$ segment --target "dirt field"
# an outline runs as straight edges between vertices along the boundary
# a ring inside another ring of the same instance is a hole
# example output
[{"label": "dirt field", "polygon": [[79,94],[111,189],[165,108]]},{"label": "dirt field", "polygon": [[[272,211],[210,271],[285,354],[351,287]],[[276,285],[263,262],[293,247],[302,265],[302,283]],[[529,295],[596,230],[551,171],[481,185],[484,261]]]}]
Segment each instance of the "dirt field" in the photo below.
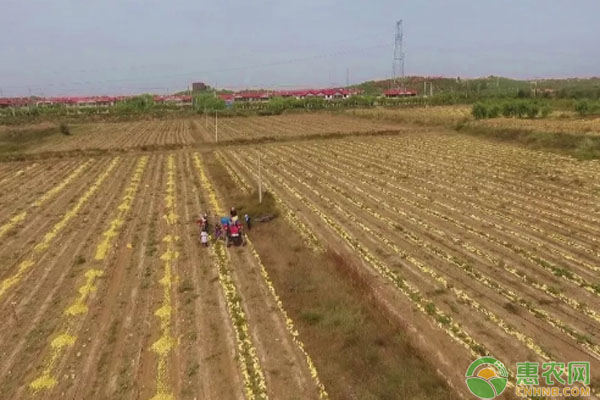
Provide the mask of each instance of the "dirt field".
[{"label": "dirt field", "polygon": [[[69,152],[80,150],[111,150],[158,149],[167,147],[176,148],[219,141],[223,143],[230,143],[238,141],[267,140],[285,140],[293,138],[327,135],[346,135],[387,131],[397,131],[399,126],[382,121],[361,119],[350,116],[325,113],[313,114],[302,113],[282,116],[254,117],[223,117],[216,120],[214,116],[191,119],[169,119],[161,121],[148,121],[76,124],[72,126],[70,135],[61,135],[56,128],[54,133],[39,139],[35,143],[27,142],[28,146],[22,150],[28,153]],[[23,129],[11,128],[13,132],[0,132],[0,145],[4,136],[11,134],[16,140]],[[51,130],[52,125],[38,125],[30,127],[32,131]],[[16,143],[16,151],[21,143]],[[214,135],[218,130],[218,138]]]},{"label": "dirt field", "polygon": [[[37,150],[60,152],[77,148],[130,149],[91,157],[76,155],[0,164],[0,358],[0,398],[147,399],[396,399],[439,399],[472,398],[464,383],[465,369],[478,356],[490,354],[503,361],[514,377],[516,361],[590,361],[592,372],[600,367],[600,164],[433,129],[426,136],[397,123],[315,114],[287,116],[223,119],[223,140],[377,131],[390,131],[390,136],[292,141],[278,144],[202,148],[211,138],[202,120],[98,124],[93,131],[75,132],[63,142],[44,143]],[[241,213],[259,210],[279,215],[273,222],[255,224],[244,247],[228,247],[219,241],[200,247],[196,221],[205,211],[213,221],[235,204]],[[256,203],[259,154],[261,179],[268,193],[263,206]],[[145,144],[156,146],[138,153]]]}]

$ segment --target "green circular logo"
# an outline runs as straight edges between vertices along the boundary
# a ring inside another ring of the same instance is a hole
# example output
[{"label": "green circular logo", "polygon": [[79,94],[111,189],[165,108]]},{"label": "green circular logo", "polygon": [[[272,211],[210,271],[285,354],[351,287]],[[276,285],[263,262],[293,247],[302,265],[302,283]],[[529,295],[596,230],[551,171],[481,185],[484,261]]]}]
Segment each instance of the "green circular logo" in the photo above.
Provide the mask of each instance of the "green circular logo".
[{"label": "green circular logo", "polygon": [[493,399],[502,394],[506,387],[508,380],[508,372],[503,363],[491,357],[482,357],[471,363],[466,373],[466,383],[470,391],[476,396],[482,399]]}]

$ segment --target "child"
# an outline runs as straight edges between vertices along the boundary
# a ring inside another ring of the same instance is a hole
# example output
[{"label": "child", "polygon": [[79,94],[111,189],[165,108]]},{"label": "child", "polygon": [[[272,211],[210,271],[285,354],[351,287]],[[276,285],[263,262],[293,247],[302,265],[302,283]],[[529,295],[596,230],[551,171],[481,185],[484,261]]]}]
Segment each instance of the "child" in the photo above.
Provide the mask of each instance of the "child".
[{"label": "child", "polygon": [[208,247],[208,233],[206,231],[202,231],[201,234],[201,242],[203,247]]}]

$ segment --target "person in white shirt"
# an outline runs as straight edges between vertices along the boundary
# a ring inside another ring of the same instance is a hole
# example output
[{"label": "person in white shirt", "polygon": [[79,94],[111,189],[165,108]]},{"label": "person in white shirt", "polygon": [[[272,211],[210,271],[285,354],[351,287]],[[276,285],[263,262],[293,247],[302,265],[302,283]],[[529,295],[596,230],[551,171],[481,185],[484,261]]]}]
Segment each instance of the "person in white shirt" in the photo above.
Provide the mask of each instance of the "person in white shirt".
[{"label": "person in white shirt", "polygon": [[201,240],[202,246],[207,247],[208,247],[208,239],[209,235],[208,232],[204,231],[202,231],[201,234]]}]

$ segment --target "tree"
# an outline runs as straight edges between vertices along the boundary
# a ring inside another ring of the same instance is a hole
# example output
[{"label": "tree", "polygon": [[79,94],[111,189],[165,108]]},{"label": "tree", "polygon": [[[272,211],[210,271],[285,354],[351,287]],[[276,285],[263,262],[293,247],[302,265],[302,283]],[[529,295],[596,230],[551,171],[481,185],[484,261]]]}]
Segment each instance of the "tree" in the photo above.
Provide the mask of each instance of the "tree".
[{"label": "tree", "polygon": [[198,112],[202,112],[205,110],[209,111],[222,110],[226,108],[226,104],[224,100],[218,97],[211,93],[202,93],[194,96],[192,102],[194,110]]}]

